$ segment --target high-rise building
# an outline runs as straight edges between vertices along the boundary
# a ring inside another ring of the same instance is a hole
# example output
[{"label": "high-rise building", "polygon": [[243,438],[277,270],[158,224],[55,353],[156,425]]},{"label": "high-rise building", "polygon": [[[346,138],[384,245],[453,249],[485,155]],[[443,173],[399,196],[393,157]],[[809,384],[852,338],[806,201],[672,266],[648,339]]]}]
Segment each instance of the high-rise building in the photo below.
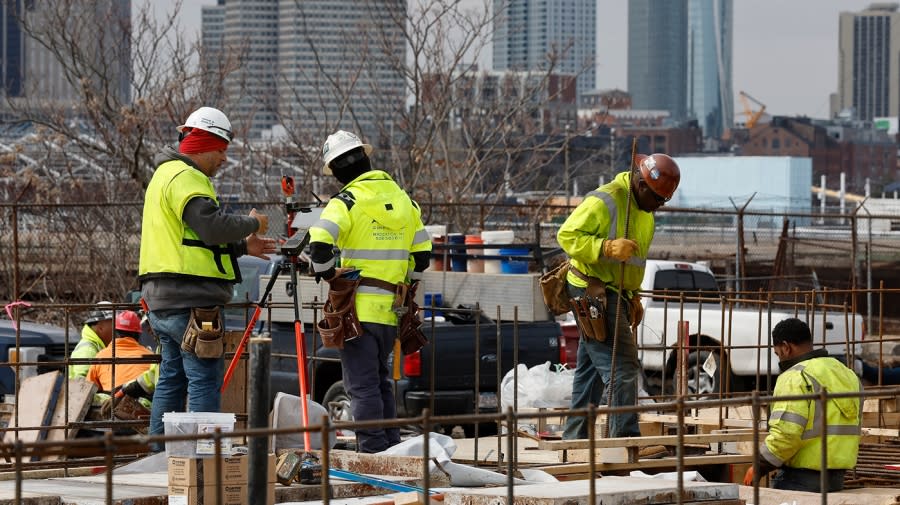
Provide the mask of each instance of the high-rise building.
[{"label": "high-rise building", "polygon": [[672,121],[679,122],[687,118],[688,32],[688,0],[629,0],[628,11],[628,90],[632,96],[632,104],[635,109],[668,110]]},{"label": "high-rise building", "polygon": [[[60,61],[60,54],[47,48],[48,41],[65,40],[65,44],[77,44],[80,55],[89,55],[104,64],[90,74],[96,78],[95,87],[109,92],[122,103],[130,102],[132,78],[131,41],[131,0],[114,0],[107,2],[89,2],[65,4],[51,0],[0,0],[0,24],[2,31],[0,38],[0,70],[2,81],[2,92],[5,97],[29,99],[45,103],[68,106],[70,102],[83,103],[81,90],[71,84],[71,76],[66,75],[66,67],[85,67],[88,61]],[[68,31],[63,39],[55,35],[65,21],[94,27],[90,29]],[[26,25],[31,27],[32,32],[27,34]]]},{"label": "high-rise building", "polygon": [[22,0],[5,0],[0,3],[0,26],[2,26],[2,53],[0,53],[0,79],[2,79],[2,91],[5,96],[21,96],[25,70],[24,59],[24,36],[16,14],[21,8]]},{"label": "high-rise building", "polygon": [[733,20],[733,0],[688,0],[687,66],[688,70],[687,95],[687,115],[698,120],[705,137],[720,138],[726,128],[730,128],[733,122],[732,55]]},{"label": "high-rise building", "polygon": [[594,90],[596,86],[596,0],[508,0],[494,2],[495,18],[493,41],[493,70],[498,71],[532,71],[545,69],[552,63],[556,72],[577,75],[576,87],[578,95]]},{"label": "high-rise building", "polygon": [[406,48],[401,27],[393,21],[406,15],[406,0],[306,0],[299,2],[292,0],[220,0],[219,5],[204,7],[202,33],[205,53],[214,61],[204,68],[222,68],[225,72],[224,96],[229,115],[239,128],[248,128],[248,137],[258,137],[280,124],[296,135],[313,136],[309,140],[321,141],[328,132],[337,128],[359,130],[367,140],[373,141],[385,135],[384,131],[404,104],[405,82],[401,66],[405,64]]},{"label": "high-rise building", "polygon": [[833,114],[849,110],[855,119],[870,120],[876,117],[900,116],[900,68],[896,65],[900,58],[900,16],[897,3],[877,3],[860,12],[842,12],[839,17],[839,69],[837,102],[838,110],[833,110]]}]

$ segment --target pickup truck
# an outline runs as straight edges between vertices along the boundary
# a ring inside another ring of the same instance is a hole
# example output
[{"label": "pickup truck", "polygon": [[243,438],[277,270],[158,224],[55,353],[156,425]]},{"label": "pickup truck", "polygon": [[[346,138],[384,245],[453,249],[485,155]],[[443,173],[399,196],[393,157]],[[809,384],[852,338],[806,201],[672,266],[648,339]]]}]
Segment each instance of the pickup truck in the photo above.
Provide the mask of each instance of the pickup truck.
[{"label": "pickup truck", "polygon": [[[809,322],[817,349],[823,346],[833,355],[848,354],[849,346],[855,342],[856,355],[861,351],[859,343],[864,337],[862,317],[856,314],[845,315],[842,311],[824,311],[818,307],[808,319],[804,307],[795,308],[773,303],[771,312],[766,304],[727,304],[722,306],[717,282],[710,269],[703,264],[672,261],[648,260],[642,286],[643,320],[638,329],[636,337],[644,374],[644,388],[651,394],[672,392],[678,359],[678,324],[680,320],[686,322],[688,335],[686,376],[688,393],[708,396],[723,391],[745,391],[772,385],[771,378],[779,373],[778,360],[770,344],[771,328],[785,318],[798,317]],[[682,307],[677,296],[685,291],[685,302]],[[662,294],[666,289],[670,295],[668,299]]]},{"label": "pickup truck", "polygon": [[[517,360],[529,367],[550,361],[568,362],[569,366],[574,366],[574,351],[567,348],[560,326],[556,321],[513,322],[501,321],[499,325],[501,346],[498,354],[498,335],[496,322],[482,315],[480,321],[457,324],[446,322],[425,323],[422,328],[430,342],[417,353],[402,357],[395,393],[398,415],[402,417],[419,416],[424,408],[429,408],[433,415],[460,415],[474,412],[477,404],[480,412],[496,412],[499,404],[497,397],[498,369],[501,378],[514,367],[514,348],[518,347]],[[312,321],[304,321],[312,399],[328,407],[334,420],[350,420],[350,399],[343,386],[338,350],[323,347],[318,335],[313,340]],[[268,331],[272,337],[271,390],[299,395],[299,389],[293,321],[273,317],[259,325],[256,331]],[[238,260],[243,279],[235,288],[234,302],[256,301],[265,282],[261,277],[272,274],[280,260],[276,255],[267,261],[245,255]],[[240,329],[245,310],[235,307],[227,312],[229,329]],[[478,394],[476,398],[476,363],[478,367]]]},{"label": "pickup truck", "polygon": [[0,401],[4,400],[4,395],[11,395],[15,393],[15,369],[7,364],[17,362],[46,362],[39,365],[22,366],[20,372],[20,380],[45,372],[63,369],[62,365],[53,364],[65,360],[66,341],[68,337],[70,353],[78,342],[80,335],[72,328],[67,334],[65,328],[22,321],[19,325],[19,349],[16,353],[16,332],[12,321],[5,319],[0,319],[0,357],[4,364],[0,369]]}]

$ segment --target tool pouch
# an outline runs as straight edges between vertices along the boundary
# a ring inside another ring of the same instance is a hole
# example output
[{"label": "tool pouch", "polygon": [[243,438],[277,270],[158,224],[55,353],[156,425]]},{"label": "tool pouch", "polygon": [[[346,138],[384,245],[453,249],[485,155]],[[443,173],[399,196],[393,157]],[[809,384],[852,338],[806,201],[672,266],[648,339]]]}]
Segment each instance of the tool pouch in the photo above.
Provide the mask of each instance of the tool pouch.
[{"label": "tool pouch", "polygon": [[224,354],[224,326],[220,308],[214,307],[212,308],[192,308],[190,317],[181,345],[182,350],[195,354],[198,358],[221,358]]},{"label": "tool pouch", "polygon": [[422,321],[418,318],[419,305],[414,301],[418,283],[414,282],[405,289],[404,306],[406,310],[402,312],[398,319],[398,336],[403,354],[408,355],[416,352],[429,342],[420,328]]},{"label": "tool pouch", "polygon": [[323,319],[317,322],[317,327],[325,347],[342,349],[345,341],[363,335],[363,329],[355,310],[355,296],[360,279],[349,279],[339,275],[328,281],[330,286],[327,298],[323,308]]},{"label": "tool pouch", "polygon": [[553,315],[560,315],[570,311],[571,309],[567,292],[567,276],[570,265],[569,261],[564,261],[552,270],[543,275],[540,279],[540,286],[545,304]]},{"label": "tool pouch", "polygon": [[606,313],[605,308],[606,300],[605,296],[601,297],[590,297],[587,296],[570,299],[570,303],[579,329],[584,337],[602,342],[607,339]]}]

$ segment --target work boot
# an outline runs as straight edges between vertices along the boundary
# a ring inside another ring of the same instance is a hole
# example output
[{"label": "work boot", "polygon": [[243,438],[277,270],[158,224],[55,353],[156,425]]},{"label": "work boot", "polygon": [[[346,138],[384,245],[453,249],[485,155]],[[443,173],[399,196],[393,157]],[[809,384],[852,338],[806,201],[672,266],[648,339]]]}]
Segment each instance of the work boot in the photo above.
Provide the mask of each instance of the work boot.
[{"label": "work boot", "polygon": [[668,449],[662,445],[651,445],[640,448],[639,453],[639,459],[655,459],[664,457],[669,455]]}]

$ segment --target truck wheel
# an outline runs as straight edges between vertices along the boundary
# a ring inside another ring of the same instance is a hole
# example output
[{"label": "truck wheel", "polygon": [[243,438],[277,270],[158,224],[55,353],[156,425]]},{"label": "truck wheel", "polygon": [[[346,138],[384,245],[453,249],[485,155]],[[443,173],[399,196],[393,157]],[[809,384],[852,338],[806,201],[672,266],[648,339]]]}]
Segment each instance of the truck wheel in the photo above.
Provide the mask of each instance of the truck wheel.
[{"label": "truck wheel", "polygon": [[[707,396],[717,395],[722,390],[724,386],[721,382],[727,378],[730,373],[730,367],[728,366],[727,359],[723,359],[723,363],[718,363],[719,359],[719,354],[711,351],[696,351],[689,354],[687,369],[687,385],[688,393],[694,395],[699,393],[701,399]],[[710,370],[711,374],[706,371],[708,366],[714,366],[715,370]],[[729,381],[733,384],[733,380]]]},{"label": "truck wheel", "polygon": [[332,422],[337,421],[352,421],[351,399],[349,395],[345,390],[342,381],[337,381],[328,388],[323,398],[323,404],[329,413],[329,417]]}]

